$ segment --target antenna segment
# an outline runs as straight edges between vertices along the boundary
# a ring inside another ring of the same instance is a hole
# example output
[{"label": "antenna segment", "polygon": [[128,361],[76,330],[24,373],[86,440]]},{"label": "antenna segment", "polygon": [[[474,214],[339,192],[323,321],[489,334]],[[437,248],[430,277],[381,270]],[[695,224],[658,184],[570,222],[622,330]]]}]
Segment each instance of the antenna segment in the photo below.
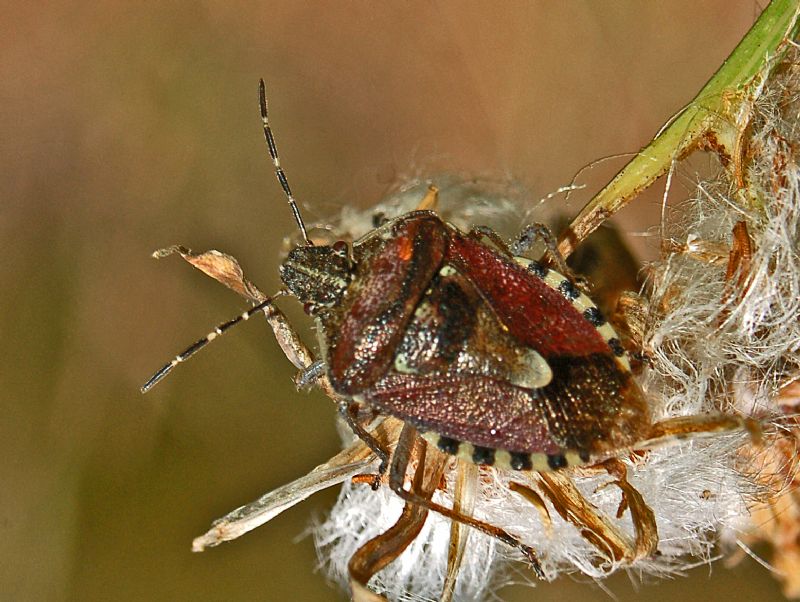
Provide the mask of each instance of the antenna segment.
[{"label": "antenna segment", "polygon": [[296,222],[300,230],[305,242],[309,247],[314,245],[308,238],[306,228],[284,172],[280,164],[278,153],[271,128],[269,124],[267,103],[264,79],[259,79],[259,103],[265,138],[274,167],[276,176],[286,196]]}]

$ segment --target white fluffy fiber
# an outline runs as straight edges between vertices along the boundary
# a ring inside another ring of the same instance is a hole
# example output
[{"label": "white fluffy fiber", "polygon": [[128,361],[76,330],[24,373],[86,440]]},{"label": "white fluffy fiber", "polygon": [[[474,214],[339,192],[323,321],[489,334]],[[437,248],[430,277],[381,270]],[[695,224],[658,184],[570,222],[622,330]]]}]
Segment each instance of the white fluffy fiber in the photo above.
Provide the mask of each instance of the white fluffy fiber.
[{"label": "white fluffy fiber", "polygon": [[[800,173],[790,148],[800,145],[797,129],[796,74],[793,65],[767,86],[754,108],[750,144],[754,159],[747,172],[749,185],[744,192],[737,190],[722,168],[716,181],[699,183],[691,199],[673,209],[663,226],[667,236],[687,251],[670,254],[649,269],[652,308],[666,308],[666,313],[652,310],[644,346],[654,359],[643,380],[656,419],[713,410],[741,411],[767,417],[779,385],[791,374],[800,374],[800,253]],[[753,476],[737,471],[737,449],[749,442],[744,433],[731,433],[689,441],[655,450],[635,464],[627,460],[629,479],[655,513],[659,532],[658,554],[628,567],[633,573],[675,574],[714,555],[714,547],[722,531],[733,537],[748,526],[748,506],[761,494]],[[538,552],[548,579],[575,570],[598,579],[621,567],[609,562],[570,525],[551,510],[553,532],[547,533],[537,509],[505,487],[518,474],[481,468],[482,484],[475,515],[516,534]],[[354,552],[371,538],[386,530],[399,516],[403,503],[385,487],[373,492],[368,486],[345,484],[330,516],[313,530],[322,565],[334,580],[347,584],[347,563]],[[431,513],[423,531],[406,551],[372,580],[371,585],[392,600],[438,600],[444,579],[450,528],[448,520]],[[463,229],[478,223],[495,227],[506,237],[524,225],[513,207],[520,207],[519,193],[507,194],[508,187],[493,184],[485,194],[476,183],[449,178],[435,181],[440,188],[440,213]],[[511,549],[480,533],[471,530],[455,600],[480,600],[493,597],[499,586],[510,581],[533,580],[533,576]],[[737,221],[746,221],[755,250],[743,295],[726,293],[725,262],[712,263],[690,253],[698,241],[726,249],[730,246],[732,228]],[[416,182],[367,213],[345,210],[340,230],[356,236],[372,228],[372,216],[380,212],[390,217],[415,208],[425,188]],[[630,514],[613,520],[621,497],[617,487],[597,488],[611,479],[607,475],[575,479],[586,497],[632,537]]]}]

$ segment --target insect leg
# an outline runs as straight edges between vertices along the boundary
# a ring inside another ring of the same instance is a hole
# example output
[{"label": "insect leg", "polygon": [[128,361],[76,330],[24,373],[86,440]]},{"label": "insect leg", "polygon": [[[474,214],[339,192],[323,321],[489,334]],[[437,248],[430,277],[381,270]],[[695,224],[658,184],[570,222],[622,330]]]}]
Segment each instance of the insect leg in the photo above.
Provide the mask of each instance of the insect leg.
[{"label": "insect leg", "polygon": [[339,412],[347,424],[356,435],[360,439],[371,449],[380,460],[380,464],[378,470],[378,474],[374,475],[371,484],[373,490],[378,490],[383,476],[387,471],[390,453],[379,441],[358,422],[358,416],[359,404],[342,401],[339,406]]},{"label": "insect leg", "polygon": [[419,505],[453,520],[466,524],[511,546],[521,551],[538,577],[544,579],[544,573],[533,549],[519,541],[517,538],[500,528],[435,503],[418,495],[414,490],[405,490],[405,478],[414,442],[417,436],[416,429],[412,426],[406,423],[403,427],[396,447],[393,454],[391,467],[389,474],[390,486],[395,493],[405,501]]},{"label": "insect leg", "polygon": [[295,383],[298,389],[302,390],[310,386],[322,376],[324,375],[326,368],[325,362],[321,360],[317,360],[310,365],[300,370],[295,377]]},{"label": "insect leg", "polygon": [[555,264],[559,272],[567,276],[572,274],[571,269],[567,266],[565,258],[561,254],[558,249],[556,239],[548,227],[540,223],[535,223],[524,228],[515,241],[510,246],[511,253],[516,256],[522,255],[535,243],[537,239],[541,239],[545,246],[549,255]]},{"label": "insect leg", "polygon": [[[273,305],[265,313],[266,318],[284,354],[295,367],[299,369],[294,380],[299,389],[314,384],[318,385],[326,395],[339,404],[340,408],[347,403],[333,388],[327,376],[327,365],[321,360],[317,360],[302,340],[283,312],[277,306]],[[360,437],[366,442],[366,437]],[[382,456],[376,451],[376,455]]]},{"label": "insect leg", "polygon": [[471,228],[469,234],[470,236],[479,240],[482,236],[486,238],[502,252],[512,258],[513,254],[503,239],[493,230],[487,226],[477,225]]},{"label": "insect leg", "polygon": [[651,360],[643,349],[645,334],[647,329],[649,317],[649,305],[647,300],[642,296],[631,291],[622,291],[618,298],[614,312],[615,318],[615,325],[624,330],[633,347],[638,350],[635,354],[640,361],[648,362]]},{"label": "insect leg", "polygon": [[684,416],[667,419],[656,423],[652,426],[646,440],[636,443],[632,448],[637,449],[650,449],[667,445],[679,440],[713,435],[718,433],[745,430],[749,433],[754,443],[760,443],[762,430],[759,422],[753,419],[732,415],[717,413]]},{"label": "insect leg", "polygon": [[[367,584],[373,575],[392,562],[411,544],[421,531],[429,512],[426,508],[406,501],[400,518],[389,529],[365,543],[351,556],[348,566],[353,600],[360,602],[386,600],[382,597],[378,597],[367,588]],[[439,487],[445,467],[448,462],[447,458],[441,455],[433,457],[427,455],[424,441],[418,438],[414,451],[420,467],[415,473],[413,479],[413,488],[423,497],[430,498]],[[441,599],[446,600],[444,591]],[[399,434],[398,428],[395,437]]]}]

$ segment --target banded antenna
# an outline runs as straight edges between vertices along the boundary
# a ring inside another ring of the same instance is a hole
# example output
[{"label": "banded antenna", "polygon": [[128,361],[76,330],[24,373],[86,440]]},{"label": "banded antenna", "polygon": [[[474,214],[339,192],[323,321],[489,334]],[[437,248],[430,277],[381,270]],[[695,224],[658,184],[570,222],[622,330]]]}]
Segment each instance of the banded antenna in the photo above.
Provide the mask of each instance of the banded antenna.
[{"label": "banded antenna", "polygon": [[254,315],[260,312],[268,312],[273,306],[273,300],[277,297],[285,293],[281,291],[275,295],[268,297],[250,309],[244,312],[232,319],[220,324],[212,331],[188,347],[174,358],[159,369],[140,389],[142,393],[146,393],[159,382],[179,364],[185,361],[202,349],[218,337],[234,326],[247,320]]},{"label": "banded antenna", "polygon": [[274,167],[276,176],[286,196],[297,224],[304,239],[306,245],[313,246],[313,243],[308,239],[306,228],[295,200],[292,193],[286,176],[280,164],[278,153],[268,118],[268,111],[264,79],[259,79],[259,103],[265,138]]}]

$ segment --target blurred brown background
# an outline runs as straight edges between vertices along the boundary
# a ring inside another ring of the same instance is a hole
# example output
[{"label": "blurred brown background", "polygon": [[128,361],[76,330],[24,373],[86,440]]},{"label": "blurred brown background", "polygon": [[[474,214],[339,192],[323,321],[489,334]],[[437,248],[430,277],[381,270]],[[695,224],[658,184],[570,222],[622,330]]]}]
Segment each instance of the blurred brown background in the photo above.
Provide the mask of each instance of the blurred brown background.
[{"label": "blurred brown background", "polygon": [[[175,259],[154,262],[149,252],[172,243],[226,250],[239,258],[252,278],[267,292],[279,286],[276,268],[282,237],[294,229],[266,155],[255,104],[258,76],[268,81],[273,121],[284,165],[310,220],[335,213],[344,203],[366,208],[404,174],[449,171],[494,175],[511,174],[527,185],[534,200],[567,183],[578,169],[596,158],[637,149],[702,85],[740,39],[760,10],[755,2],[681,0],[670,2],[409,2],[386,4],[363,2],[199,2],[9,3],[0,22],[0,194],[0,254],[2,346],[0,445],[0,598],[10,600],[341,600],[315,568],[311,538],[294,541],[334,500],[334,492],[319,495],[242,539],[199,555],[190,553],[190,542],[218,516],[307,471],[337,450],[332,407],[319,395],[296,394],[291,385],[292,371],[263,323],[249,324],[215,344],[143,398],[137,389],[151,372],[192,340],[245,307],[237,297]],[[623,574],[605,583],[621,599],[776,599],[780,591],[764,569],[746,561],[732,571],[718,564],[681,579],[638,588]],[[565,579],[551,586],[504,591],[507,600],[608,599],[598,587]],[[658,194],[622,216],[635,231],[657,223]],[[576,207],[623,163],[615,159],[593,170]]]}]

